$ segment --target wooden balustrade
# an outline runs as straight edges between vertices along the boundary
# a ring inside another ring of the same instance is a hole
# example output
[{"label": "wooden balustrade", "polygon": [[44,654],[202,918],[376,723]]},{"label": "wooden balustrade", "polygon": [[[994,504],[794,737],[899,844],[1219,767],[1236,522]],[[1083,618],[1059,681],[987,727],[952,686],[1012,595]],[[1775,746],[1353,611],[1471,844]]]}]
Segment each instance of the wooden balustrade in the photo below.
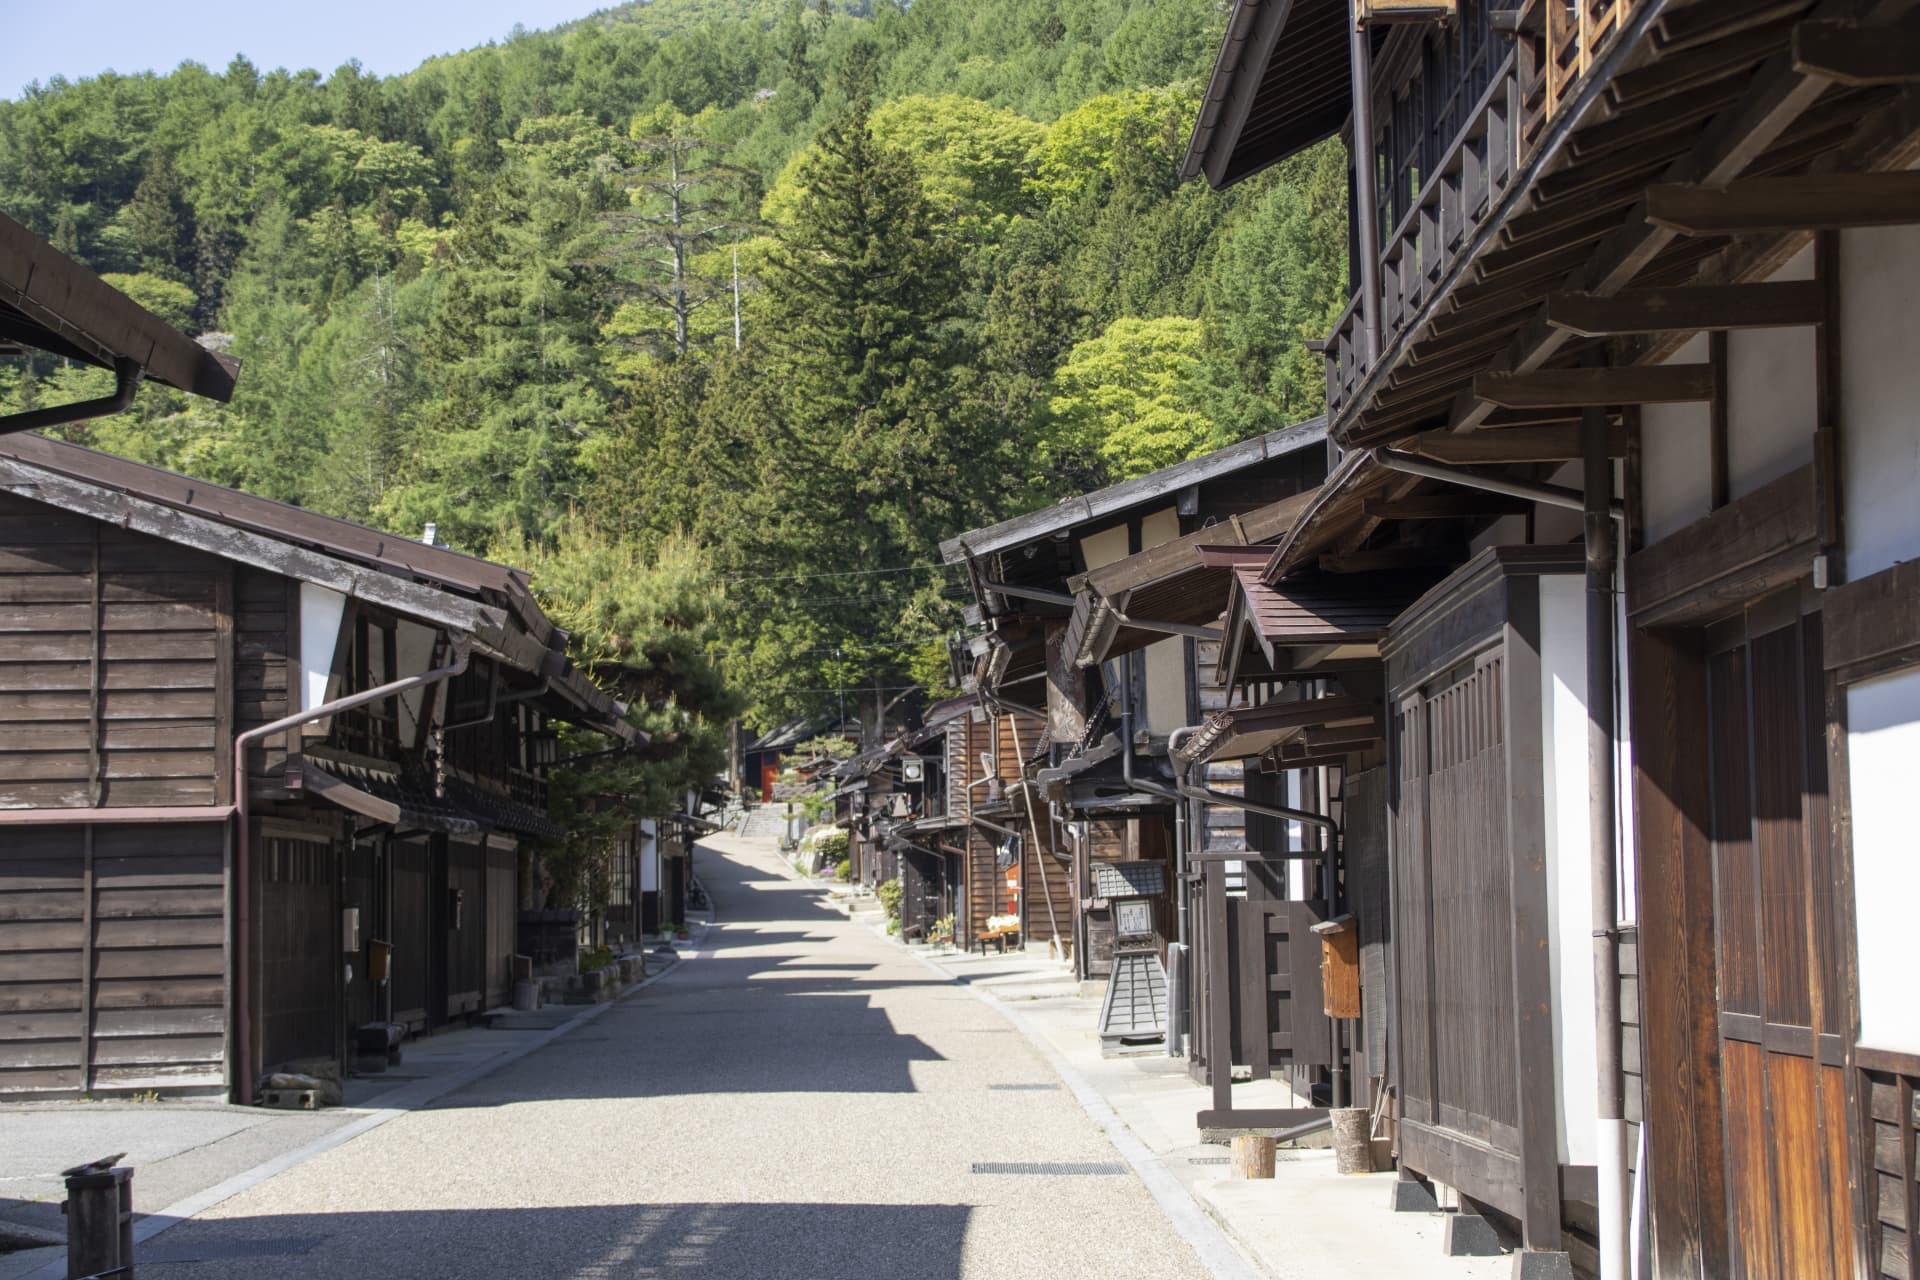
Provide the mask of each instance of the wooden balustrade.
[{"label": "wooden balustrade", "polygon": [[[1438,289],[1473,241],[1473,232],[1499,202],[1557,114],[1573,100],[1577,86],[1641,0],[1527,0],[1520,8],[1515,46],[1443,158],[1430,174],[1422,174],[1418,198],[1381,246],[1379,310],[1382,348],[1388,347]],[[1328,364],[1327,397],[1329,414],[1340,414],[1370,371],[1361,301],[1356,293],[1321,347]]]}]

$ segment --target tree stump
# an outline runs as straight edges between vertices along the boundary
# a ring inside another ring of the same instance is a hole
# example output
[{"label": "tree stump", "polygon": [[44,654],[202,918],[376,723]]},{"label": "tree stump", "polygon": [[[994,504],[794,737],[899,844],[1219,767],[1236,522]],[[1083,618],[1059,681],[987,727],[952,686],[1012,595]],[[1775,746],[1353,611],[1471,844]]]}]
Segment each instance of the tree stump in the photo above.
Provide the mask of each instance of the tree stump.
[{"label": "tree stump", "polygon": [[1270,1179],[1274,1177],[1276,1140],[1270,1136],[1246,1135],[1232,1138],[1231,1170],[1234,1179]]}]

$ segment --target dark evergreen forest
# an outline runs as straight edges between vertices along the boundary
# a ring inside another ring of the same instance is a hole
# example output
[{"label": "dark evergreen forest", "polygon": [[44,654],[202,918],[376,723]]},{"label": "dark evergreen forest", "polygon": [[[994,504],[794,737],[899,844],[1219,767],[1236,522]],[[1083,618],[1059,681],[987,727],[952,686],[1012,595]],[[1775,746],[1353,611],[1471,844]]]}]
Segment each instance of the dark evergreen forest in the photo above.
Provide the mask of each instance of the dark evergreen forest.
[{"label": "dark evergreen forest", "polygon": [[[741,691],[758,721],[839,709],[865,717],[943,679],[962,583],[934,563],[938,538],[1306,417],[1319,410],[1323,374],[1301,342],[1324,334],[1345,298],[1346,185],[1338,146],[1322,147],[1221,194],[1177,176],[1225,13],[1211,0],[657,0],[436,60],[400,76],[186,64],[169,74],[54,80],[0,106],[0,206],[159,314],[243,360],[237,398],[216,407],[149,385],[133,413],[68,429],[79,442],[418,537],[429,520],[456,548],[530,564],[555,610],[594,655],[628,670],[667,672],[662,726],[704,736]],[[0,411],[98,394],[107,374],[48,362],[0,365]]]}]

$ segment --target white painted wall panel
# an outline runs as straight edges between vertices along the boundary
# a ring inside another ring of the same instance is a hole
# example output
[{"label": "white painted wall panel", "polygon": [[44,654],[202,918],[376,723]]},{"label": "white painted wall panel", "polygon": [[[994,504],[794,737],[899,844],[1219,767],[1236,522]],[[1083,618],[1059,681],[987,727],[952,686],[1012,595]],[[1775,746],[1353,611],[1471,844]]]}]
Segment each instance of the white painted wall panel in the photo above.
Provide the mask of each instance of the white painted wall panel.
[{"label": "white painted wall panel", "polygon": [[1588,874],[1589,828],[1583,579],[1575,574],[1541,577],[1541,699],[1550,968],[1552,985],[1559,1156],[1563,1163],[1590,1164],[1597,1160],[1597,1061],[1591,939],[1592,896]]},{"label": "white painted wall panel", "polygon": [[1920,836],[1911,802],[1920,755],[1920,671],[1913,670],[1855,686],[1848,690],[1848,750],[1853,826],[1852,835],[1862,1046],[1920,1054],[1920,998],[1916,998],[1912,962],[1915,904],[1920,901]]},{"label": "white painted wall panel", "polygon": [[1845,231],[1840,248],[1842,494],[1845,513],[1848,577],[1856,579],[1920,555],[1920,341],[1916,337],[1916,312],[1920,310],[1920,226]]},{"label": "white painted wall panel", "polygon": [[300,710],[308,710],[326,703],[328,681],[333,665],[346,599],[342,593],[309,583],[302,583],[300,589],[299,623],[301,676],[300,691]]},{"label": "white painted wall panel", "polygon": [[[1731,498],[1741,497],[1812,460],[1812,440],[1816,411],[1815,329],[1808,327],[1733,331],[1728,338],[1729,487]],[[1813,253],[1808,247],[1769,279],[1784,281],[1813,279]]]},{"label": "white painted wall panel", "polygon": [[[1641,412],[1642,432],[1641,492],[1647,543],[1655,542],[1710,513],[1709,457],[1710,412],[1704,403],[1645,406]],[[1708,339],[1699,334],[1678,350],[1668,363],[1696,363],[1708,359]]]}]

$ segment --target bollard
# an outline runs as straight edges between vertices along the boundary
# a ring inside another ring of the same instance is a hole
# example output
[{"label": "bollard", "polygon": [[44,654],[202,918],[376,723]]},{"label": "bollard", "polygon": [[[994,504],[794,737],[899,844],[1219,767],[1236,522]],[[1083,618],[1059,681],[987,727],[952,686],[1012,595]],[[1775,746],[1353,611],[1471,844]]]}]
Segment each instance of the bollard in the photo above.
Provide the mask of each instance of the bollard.
[{"label": "bollard", "polygon": [[1371,1113],[1368,1107],[1335,1108],[1330,1112],[1337,1173],[1344,1175],[1374,1172],[1372,1144],[1370,1140]]},{"label": "bollard", "polygon": [[67,1199],[62,1207],[67,1219],[68,1252],[67,1280],[98,1276],[130,1277],[134,1275],[132,1194],[131,1185],[134,1171],[131,1167],[111,1165],[113,1157],[65,1171]]}]

